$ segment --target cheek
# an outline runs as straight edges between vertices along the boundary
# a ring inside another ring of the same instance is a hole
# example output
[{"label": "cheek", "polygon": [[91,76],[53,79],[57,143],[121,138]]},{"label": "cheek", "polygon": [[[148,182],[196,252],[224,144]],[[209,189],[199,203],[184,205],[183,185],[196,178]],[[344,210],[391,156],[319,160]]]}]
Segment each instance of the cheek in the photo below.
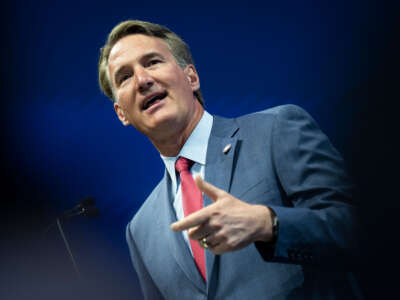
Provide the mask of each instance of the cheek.
[{"label": "cheek", "polygon": [[186,89],[190,86],[189,81],[185,74],[179,66],[175,66],[177,67],[170,68],[167,70],[163,70],[162,74],[159,74],[160,76],[161,81],[176,89],[182,90]]},{"label": "cheek", "polygon": [[128,91],[122,90],[124,91],[119,92],[116,96],[118,97],[120,105],[124,107],[125,109],[129,109],[129,108],[133,107],[134,102]]}]

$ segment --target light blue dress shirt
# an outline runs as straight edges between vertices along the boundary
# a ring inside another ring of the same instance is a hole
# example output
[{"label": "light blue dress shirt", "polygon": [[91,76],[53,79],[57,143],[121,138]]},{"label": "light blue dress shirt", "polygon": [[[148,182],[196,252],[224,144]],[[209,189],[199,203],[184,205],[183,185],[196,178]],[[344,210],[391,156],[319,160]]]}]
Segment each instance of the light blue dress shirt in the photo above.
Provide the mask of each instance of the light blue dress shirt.
[{"label": "light blue dress shirt", "polygon": [[[184,216],[179,174],[176,173],[175,168],[175,162],[181,156],[194,161],[194,163],[190,170],[193,177],[199,175],[204,179],[206,157],[209,139],[213,122],[213,117],[208,112],[204,111],[203,115],[199,122],[182,148],[179,154],[175,157],[166,157],[161,155],[162,160],[163,160],[170,178],[171,178],[173,195],[174,199],[173,204],[176,214],[177,220],[181,220]],[[191,251],[191,247],[186,229],[183,233],[184,238]]]}]

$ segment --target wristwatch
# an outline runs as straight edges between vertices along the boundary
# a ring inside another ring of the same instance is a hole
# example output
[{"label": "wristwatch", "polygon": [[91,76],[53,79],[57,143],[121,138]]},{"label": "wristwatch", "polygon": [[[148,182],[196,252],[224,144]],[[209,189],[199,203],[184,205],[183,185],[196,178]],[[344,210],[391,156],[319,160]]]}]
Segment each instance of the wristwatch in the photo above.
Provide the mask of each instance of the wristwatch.
[{"label": "wristwatch", "polygon": [[272,234],[273,234],[272,238],[270,242],[271,244],[275,244],[278,238],[279,225],[279,221],[278,218],[275,213],[271,208],[269,208],[271,212],[272,224]]}]

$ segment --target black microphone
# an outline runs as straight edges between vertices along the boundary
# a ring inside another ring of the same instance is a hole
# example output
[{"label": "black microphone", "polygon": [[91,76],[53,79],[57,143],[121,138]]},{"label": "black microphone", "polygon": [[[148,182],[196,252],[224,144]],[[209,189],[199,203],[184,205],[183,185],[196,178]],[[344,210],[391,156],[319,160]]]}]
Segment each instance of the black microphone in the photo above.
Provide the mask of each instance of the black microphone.
[{"label": "black microphone", "polygon": [[99,211],[97,207],[95,207],[95,202],[93,197],[87,197],[80,200],[78,205],[77,205],[73,208],[64,212],[59,218],[64,220],[72,218],[78,216],[91,217],[95,217],[99,215]]}]

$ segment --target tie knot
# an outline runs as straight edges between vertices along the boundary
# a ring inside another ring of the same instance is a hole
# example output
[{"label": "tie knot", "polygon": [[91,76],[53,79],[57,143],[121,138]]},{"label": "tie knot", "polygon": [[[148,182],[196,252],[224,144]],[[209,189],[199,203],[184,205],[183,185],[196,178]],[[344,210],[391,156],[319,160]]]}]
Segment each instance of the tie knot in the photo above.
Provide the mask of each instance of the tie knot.
[{"label": "tie knot", "polygon": [[194,162],[184,157],[179,157],[175,164],[176,171],[177,170],[180,174],[183,171],[189,171]]}]

